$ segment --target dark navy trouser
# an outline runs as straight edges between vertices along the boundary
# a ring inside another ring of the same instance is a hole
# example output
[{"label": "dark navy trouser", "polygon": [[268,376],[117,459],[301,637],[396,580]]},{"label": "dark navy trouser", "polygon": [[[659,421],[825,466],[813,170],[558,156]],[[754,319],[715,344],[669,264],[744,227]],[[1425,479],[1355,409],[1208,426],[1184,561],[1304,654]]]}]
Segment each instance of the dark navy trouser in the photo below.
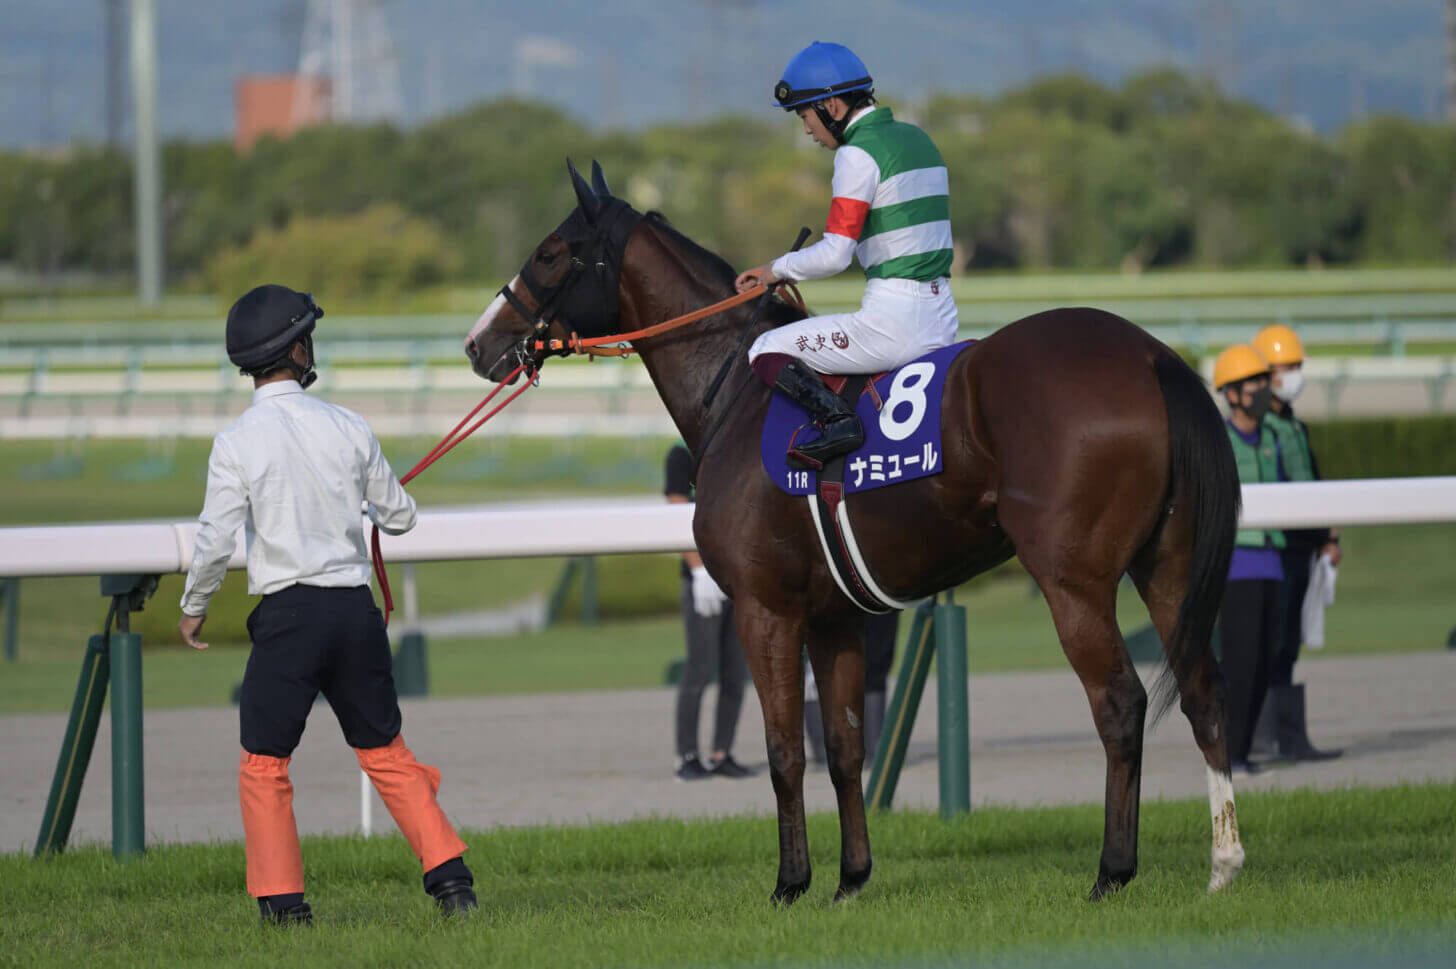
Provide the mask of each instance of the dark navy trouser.
[{"label": "dark navy trouser", "polygon": [[308,715],[320,692],[328,700],[350,746],[359,749],[385,747],[400,733],[401,719],[392,672],[392,658],[383,620],[368,587],[330,588],[295,585],[264,597],[248,618],[247,627],[253,644],[244,676],[240,700],[241,745],[247,752],[282,758],[291,756],[302,735]]}]

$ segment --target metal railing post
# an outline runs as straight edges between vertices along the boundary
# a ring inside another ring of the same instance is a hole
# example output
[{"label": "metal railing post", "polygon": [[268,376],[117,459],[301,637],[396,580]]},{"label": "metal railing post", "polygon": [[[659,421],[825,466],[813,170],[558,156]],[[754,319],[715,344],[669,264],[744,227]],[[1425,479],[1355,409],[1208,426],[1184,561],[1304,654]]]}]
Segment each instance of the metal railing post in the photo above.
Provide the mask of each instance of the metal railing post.
[{"label": "metal railing post", "polygon": [[110,671],[108,650],[110,618],[108,614],[107,633],[90,637],[84,658],[76,692],[34,851],[36,857],[64,850],[68,841],[80,792],[93,750],[96,732],[107,693]]},{"label": "metal railing post", "polygon": [[111,637],[110,660],[111,687],[112,799],[112,830],[113,854],[119,861],[139,856],[145,851],[142,710],[142,677],[141,636],[129,631],[128,614],[124,606],[118,613],[118,632]]},{"label": "metal railing post", "polygon": [[948,817],[970,811],[969,744],[969,711],[965,609],[953,604],[953,594],[947,591],[944,605],[935,606],[935,623],[938,683],[938,745],[940,808],[942,816]]},{"label": "metal railing post", "polygon": [[14,663],[18,657],[18,628],[20,601],[20,579],[12,577],[3,580],[3,589],[0,593],[3,597],[5,608],[4,650],[6,661]]},{"label": "metal railing post", "polygon": [[933,600],[926,600],[915,611],[892,697],[888,707],[866,794],[867,806],[872,809],[888,809],[892,803],[934,653],[933,631],[935,627]]}]

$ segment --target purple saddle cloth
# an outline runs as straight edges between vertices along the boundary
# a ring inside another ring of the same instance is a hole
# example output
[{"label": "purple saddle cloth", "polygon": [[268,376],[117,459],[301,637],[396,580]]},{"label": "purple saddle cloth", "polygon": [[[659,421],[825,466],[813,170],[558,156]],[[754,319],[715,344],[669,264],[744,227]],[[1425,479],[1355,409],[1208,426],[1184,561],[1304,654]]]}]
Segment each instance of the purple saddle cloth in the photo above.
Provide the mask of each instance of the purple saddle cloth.
[{"label": "purple saddle cloth", "polygon": [[[949,364],[974,341],[968,341],[937,349],[889,373],[876,376],[854,404],[865,433],[865,444],[845,457],[843,481],[845,494],[869,490],[939,473],[942,469],[941,424],[941,399]],[[818,473],[789,468],[786,456],[797,432],[805,444],[818,434],[807,411],[791,400],[775,392],[766,415],[761,438],[761,457],[764,469],[780,489],[795,496],[816,493]]]}]

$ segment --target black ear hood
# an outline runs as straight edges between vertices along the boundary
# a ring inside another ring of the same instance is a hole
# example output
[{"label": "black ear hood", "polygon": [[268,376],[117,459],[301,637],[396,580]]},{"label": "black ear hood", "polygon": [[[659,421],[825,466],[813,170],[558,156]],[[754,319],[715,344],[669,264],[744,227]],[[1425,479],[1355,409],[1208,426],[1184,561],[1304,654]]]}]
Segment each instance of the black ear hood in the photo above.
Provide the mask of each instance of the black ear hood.
[{"label": "black ear hood", "polygon": [[579,206],[555,231],[567,245],[571,256],[566,276],[551,286],[536,279],[530,259],[521,270],[521,279],[539,306],[536,316],[543,321],[559,320],[567,330],[587,338],[617,333],[621,265],[627,241],[643,217],[626,202],[611,196],[599,164],[593,162],[593,184],[589,184],[568,158],[567,165]]}]

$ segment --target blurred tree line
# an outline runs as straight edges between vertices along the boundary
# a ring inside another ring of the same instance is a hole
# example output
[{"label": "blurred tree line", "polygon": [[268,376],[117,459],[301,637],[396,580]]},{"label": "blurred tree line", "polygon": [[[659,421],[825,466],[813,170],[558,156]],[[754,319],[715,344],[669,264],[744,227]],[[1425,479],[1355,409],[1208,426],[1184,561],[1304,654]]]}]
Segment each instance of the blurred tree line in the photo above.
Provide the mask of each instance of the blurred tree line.
[{"label": "blurred tree line", "polygon": [[[494,285],[515,272],[534,243],[559,222],[574,204],[562,159],[601,160],[615,191],[641,208],[661,209],[680,229],[741,267],[782,252],[800,224],[821,227],[826,213],[831,156],[805,139],[796,120],[767,109],[762,117],[663,125],[636,132],[597,132],[552,107],[511,100],[488,102],[406,132],[386,127],[314,127],[284,141],[264,139],[243,155],[226,142],[171,142],[164,147],[166,269],[171,283],[231,294],[266,276],[293,278],[337,295],[402,292],[441,281]],[[994,99],[945,95],[898,114],[923,125],[940,145],[948,164],[959,269],[1215,267],[1430,263],[1456,258],[1456,129],[1398,117],[1370,117],[1325,138],[1173,70],[1136,75],[1116,89],[1073,75],[1048,78]],[[104,274],[128,272],[133,256],[130,158],[124,154],[80,146],[58,157],[0,153],[0,262],[31,274],[81,269]]]}]

